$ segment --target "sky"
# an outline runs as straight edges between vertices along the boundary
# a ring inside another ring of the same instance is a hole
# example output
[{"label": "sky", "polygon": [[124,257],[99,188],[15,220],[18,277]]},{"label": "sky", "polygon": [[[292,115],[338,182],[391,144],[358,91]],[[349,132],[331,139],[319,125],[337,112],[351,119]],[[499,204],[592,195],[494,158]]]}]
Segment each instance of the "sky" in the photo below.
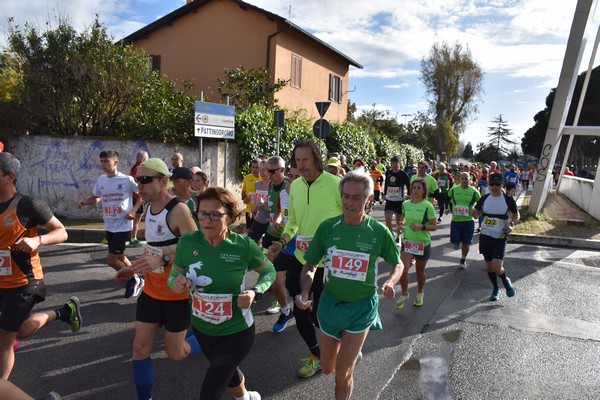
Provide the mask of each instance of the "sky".
[{"label": "sky", "polygon": [[[567,41],[577,2],[572,0],[337,0],[246,0],[246,2],[289,19],[293,22],[362,65],[363,69],[351,67],[348,94],[359,110],[371,110],[374,104],[378,110],[387,110],[401,122],[409,121],[419,111],[426,111],[428,107],[425,91],[419,79],[421,60],[427,56],[434,43],[445,42],[452,44],[457,42],[469,48],[475,61],[484,73],[484,90],[477,115],[460,138],[464,144],[471,142],[472,146],[488,141],[487,134],[495,119],[501,114],[518,143],[527,129],[534,125],[533,116],[545,107],[545,100],[551,88],[557,86]],[[185,4],[185,0],[3,0],[0,15],[0,47],[6,44],[7,17],[15,18],[13,24],[33,23],[42,26],[58,14],[69,17],[74,27],[84,30],[97,15],[116,39],[124,37]],[[593,42],[599,18],[595,16],[587,42]],[[592,52],[589,48],[582,62],[582,70],[586,69]]]}]

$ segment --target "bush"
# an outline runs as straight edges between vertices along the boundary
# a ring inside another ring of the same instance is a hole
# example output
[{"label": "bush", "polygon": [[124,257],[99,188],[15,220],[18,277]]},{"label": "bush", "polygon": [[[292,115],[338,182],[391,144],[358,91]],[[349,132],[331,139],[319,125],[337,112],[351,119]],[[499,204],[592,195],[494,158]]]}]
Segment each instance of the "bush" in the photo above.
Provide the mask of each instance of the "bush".
[{"label": "bush", "polygon": [[345,122],[340,124],[336,123],[331,123],[331,132],[325,140],[325,144],[330,152],[337,152],[343,154],[346,158],[350,165],[355,159],[359,158],[366,162],[374,159],[376,155],[375,146],[370,136],[361,128],[351,123]]}]

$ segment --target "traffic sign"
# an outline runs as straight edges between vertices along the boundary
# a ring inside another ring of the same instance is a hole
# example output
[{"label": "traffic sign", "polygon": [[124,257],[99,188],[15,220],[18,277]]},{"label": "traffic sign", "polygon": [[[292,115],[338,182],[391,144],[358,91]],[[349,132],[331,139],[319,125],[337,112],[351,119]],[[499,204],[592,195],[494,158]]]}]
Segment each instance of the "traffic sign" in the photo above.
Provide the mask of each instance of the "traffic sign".
[{"label": "traffic sign", "polygon": [[235,107],[221,104],[199,101],[195,101],[194,107],[195,111],[195,117],[194,121],[195,125],[194,133],[196,137],[204,137],[226,139],[234,139],[235,135]]},{"label": "traffic sign", "polygon": [[329,107],[331,103],[332,102],[317,102],[315,103],[319,114],[321,118],[323,118]]},{"label": "traffic sign", "polygon": [[329,135],[330,131],[330,125],[328,121],[324,119],[318,119],[313,126],[313,132],[317,138],[322,139],[326,138]]}]

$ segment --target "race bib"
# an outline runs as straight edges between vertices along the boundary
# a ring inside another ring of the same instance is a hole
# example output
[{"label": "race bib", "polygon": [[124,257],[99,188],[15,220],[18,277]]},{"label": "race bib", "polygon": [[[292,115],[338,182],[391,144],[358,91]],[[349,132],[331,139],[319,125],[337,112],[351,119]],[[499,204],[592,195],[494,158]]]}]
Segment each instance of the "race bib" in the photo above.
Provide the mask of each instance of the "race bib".
[{"label": "race bib", "polygon": [[469,215],[469,207],[467,206],[454,206],[454,215],[459,216],[463,216],[468,217]]},{"label": "race bib", "polygon": [[287,225],[288,217],[289,213],[288,208],[282,208],[281,210],[281,214],[284,226],[286,223]]},{"label": "race bib", "polygon": [[446,187],[446,185],[447,181],[441,179],[437,181],[438,186],[441,188]]},{"label": "race bib", "polygon": [[400,187],[388,187],[387,190],[387,196],[386,194],[387,199],[391,200],[392,201],[396,201],[393,199],[399,199],[401,198]]},{"label": "race bib", "polygon": [[256,194],[255,192],[249,192],[248,195],[249,201],[250,203],[254,203],[255,202]]},{"label": "race bib", "polygon": [[257,191],[255,194],[254,200],[253,203],[256,204],[263,204],[267,202],[268,200],[268,192],[266,191]]},{"label": "race bib", "polygon": [[365,281],[367,274],[369,262],[369,255],[364,253],[340,250],[334,250],[331,259],[331,274],[335,277],[357,281]]},{"label": "race bib", "polygon": [[423,255],[424,253],[424,247],[425,247],[423,242],[419,242],[407,240],[404,244],[404,251],[407,253],[415,255]]},{"label": "race bib", "polygon": [[484,217],[482,223],[482,227],[489,228],[499,227],[500,220],[497,218],[488,217]]},{"label": "race bib", "polygon": [[509,182],[512,183],[516,183],[517,179],[516,177],[509,177]]},{"label": "race bib", "polygon": [[230,294],[211,294],[196,292],[195,290],[192,303],[192,315],[212,324],[220,324],[231,319],[232,317],[232,300],[233,296]]},{"label": "race bib", "polygon": [[[162,248],[157,247],[149,245],[150,244],[145,243],[144,248],[144,254],[150,254],[153,256],[160,257],[162,260],[163,253]],[[151,272],[160,274],[164,273],[164,266],[161,265],[161,266]]]},{"label": "race bib", "polygon": [[302,251],[302,252],[306,252],[313,238],[313,236],[297,236],[296,243],[296,249]]},{"label": "race bib", "polygon": [[12,274],[12,266],[11,259],[10,250],[0,250],[0,276],[11,276]]},{"label": "race bib", "polygon": [[121,218],[123,211],[122,207],[120,206],[105,206],[104,209],[104,215],[106,218],[113,219],[117,219]]}]

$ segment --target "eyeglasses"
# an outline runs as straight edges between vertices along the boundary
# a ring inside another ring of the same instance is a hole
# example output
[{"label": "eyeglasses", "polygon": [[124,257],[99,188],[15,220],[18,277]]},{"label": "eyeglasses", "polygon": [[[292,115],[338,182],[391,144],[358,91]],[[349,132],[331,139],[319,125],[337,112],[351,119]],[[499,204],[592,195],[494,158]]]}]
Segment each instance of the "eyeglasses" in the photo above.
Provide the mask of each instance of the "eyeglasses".
[{"label": "eyeglasses", "polygon": [[501,186],[502,184],[503,183],[499,183],[495,182],[494,183],[490,182],[489,185],[492,186]]},{"label": "eyeglasses", "polygon": [[212,221],[218,221],[225,215],[227,215],[227,213],[216,212],[211,212],[209,213],[200,211],[196,213],[197,220],[204,221],[208,218],[207,217]]},{"label": "eyeglasses", "polygon": [[136,183],[141,184],[147,184],[151,183],[153,179],[159,179],[163,177],[163,176],[139,176],[134,177]]},{"label": "eyeglasses", "polygon": [[274,174],[282,169],[283,168],[279,168],[277,169],[267,169],[268,173],[270,174]]}]

